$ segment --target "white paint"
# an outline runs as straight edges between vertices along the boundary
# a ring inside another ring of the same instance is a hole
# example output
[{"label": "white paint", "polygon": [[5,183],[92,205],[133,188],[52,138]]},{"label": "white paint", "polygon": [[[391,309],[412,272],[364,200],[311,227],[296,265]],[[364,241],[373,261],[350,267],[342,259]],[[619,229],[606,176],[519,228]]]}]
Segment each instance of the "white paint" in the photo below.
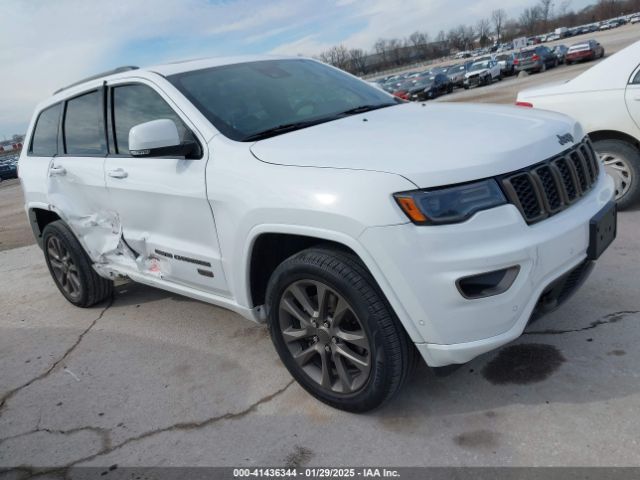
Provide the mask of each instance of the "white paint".
[{"label": "white paint", "polygon": [[[303,235],[341,243],[352,249],[368,268],[407,331],[432,366],[463,362],[513,339],[520,334],[539,295],[548,284],[585,258],[589,220],[613,195],[612,181],[603,175],[591,193],[567,211],[534,226],[528,227],[514,206],[507,205],[478,213],[465,223],[439,227],[414,227],[396,204],[392,193],[464,182],[514,171],[558,154],[566,148],[558,143],[557,136],[571,133],[577,141],[585,135],[580,125],[566,116],[550,112],[487,105],[404,104],[349,117],[249,144],[227,139],[159,73],[167,74],[220,64],[220,59],[181,63],[122,73],[105,79],[108,86],[136,82],[147,85],[160,94],[190,128],[203,147],[203,159],[61,156],[51,159],[21,155],[20,168],[27,208],[50,208],[67,220],[95,262],[97,271],[106,276],[121,276],[228,308],[256,321],[264,319],[261,308],[250,300],[250,256],[255,240],[263,233]],[[475,301],[464,300],[455,288],[456,278],[519,264],[523,271],[507,294]],[[103,84],[103,78],[67,90],[42,103],[39,108]],[[185,257],[210,264],[214,279],[197,273],[198,266],[178,258]],[[48,177],[49,167],[64,167],[67,175]],[[110,171],[125,171],[127,176],[110,177]],[[516,314],[512,306],[522,305]]]}]

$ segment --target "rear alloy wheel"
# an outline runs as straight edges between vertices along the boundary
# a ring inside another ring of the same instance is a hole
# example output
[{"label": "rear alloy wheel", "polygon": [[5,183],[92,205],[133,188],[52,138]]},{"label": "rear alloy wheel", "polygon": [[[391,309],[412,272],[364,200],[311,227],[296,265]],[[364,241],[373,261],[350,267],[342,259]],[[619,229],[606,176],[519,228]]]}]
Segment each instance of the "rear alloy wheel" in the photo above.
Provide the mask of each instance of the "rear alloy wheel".
[{"label": "rear alloy wheel", "polygon": [[65,298],[71,303],[80,307],[89,307],[104,300],[112,294],[113,282],[99,276],[91,266],[91,261],[78,241],[65,223],[59,220],[47,225],[43,232],[43,248],[46,262],[52,277],[56,285]]},{"label": "rear alloy wheel", "polygon": [[616,191],[616,200],[620,211],[633,205],[640,200],[640,152],[632,145],[626,142],[619,140],[602,140],[594,142],[594,148],[599,155],[606,172],[613,178]]},{"label": "rear alloy wheel", "polygon": [[357,258],[348,253],[322,248],[311,248],[291,257],[278,266],[270,279],[267,294],[268,321],[273,343],[281,359],[291,374],[309,393],[330,406],[352,412],[364,412],[377,407],[393,396],[404,383],[415,362],[415,348],[379,291],[370,275]]}]

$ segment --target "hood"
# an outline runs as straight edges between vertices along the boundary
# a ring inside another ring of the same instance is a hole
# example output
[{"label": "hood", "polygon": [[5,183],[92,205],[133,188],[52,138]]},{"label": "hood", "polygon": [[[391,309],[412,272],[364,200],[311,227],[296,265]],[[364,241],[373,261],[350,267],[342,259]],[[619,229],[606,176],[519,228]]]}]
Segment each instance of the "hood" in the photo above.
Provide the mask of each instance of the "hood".
[{"label": "hood", "polygon": [[432,88],[433,86],[432,82],[431,84],[427,84],[419,86],[415,86],[408,90],[409,93],[416,93],[428,90]]},{"label": "hood", "polygon": [[488,67],[483,69],[477,70],[467,72],[465,75],[467,78],[472,76],[481,74],[489,71]]},{"label": "hood", "polygon": [[363,170],[399,174],[422,188],[465,182],[511,172],[552,157],[572,145],[560,145],[557,135],[572,134],[576,142],[582,140],[583,132],[578,123],[563,115],[547,111],[505,106],[433,103],[424,106],[419,103],[407,103],[333,121],[256,142],[250,148],[256,158],[267,163],[305,167]]}]

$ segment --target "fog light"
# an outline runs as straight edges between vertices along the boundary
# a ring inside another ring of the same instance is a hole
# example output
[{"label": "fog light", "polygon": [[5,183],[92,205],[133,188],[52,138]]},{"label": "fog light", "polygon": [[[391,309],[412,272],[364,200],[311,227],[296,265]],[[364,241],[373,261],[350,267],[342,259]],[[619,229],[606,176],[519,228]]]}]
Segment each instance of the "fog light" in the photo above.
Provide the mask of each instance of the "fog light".
[{"label": "fog light", "polygon": [[456,286],[463,297],[467,299],[477,299],[484,298],[501,294],[507,291],[513,284],[520,270],[520,266],[513,266],[513,267],[466,277],[461,278],[456,281]]}]

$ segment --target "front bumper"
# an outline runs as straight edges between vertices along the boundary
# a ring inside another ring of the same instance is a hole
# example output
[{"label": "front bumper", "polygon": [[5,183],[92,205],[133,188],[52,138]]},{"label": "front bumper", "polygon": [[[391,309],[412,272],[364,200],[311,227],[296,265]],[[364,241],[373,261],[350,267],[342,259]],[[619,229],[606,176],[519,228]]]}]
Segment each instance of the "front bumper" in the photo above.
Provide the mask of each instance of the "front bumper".
[{"label": "front bumper", "polygon": [[484,81],[482,77],[480,76],[475,76],[473,77],[467,78],[463,81],[463,85],[470,88],[476,87],[482,85],[483,85]]},{"label": "front bumper", "polygon": [[[364,231],[360,240],[376,261],[406,313],[402,321],[413,322],[412,329],[418,331],[424,341],[416,341],[417,347],[428,364],[433,367],[465,363],[477,356],[512,341],[521,335],[541,298],[555,281],[585,262],[589,240],[589,222],[614,196],[613,180],[602,173],[592,191],[568,209],[535,225],[528,226],[514,205],[506,205],[481,212],[462,224],[431,227],[416,226],[412,224],[370,228]],[[464,299],[456,287],[456,280],[465,277],[519,265],[520,271],[511,288],[499,295],[473,300]]]}]

